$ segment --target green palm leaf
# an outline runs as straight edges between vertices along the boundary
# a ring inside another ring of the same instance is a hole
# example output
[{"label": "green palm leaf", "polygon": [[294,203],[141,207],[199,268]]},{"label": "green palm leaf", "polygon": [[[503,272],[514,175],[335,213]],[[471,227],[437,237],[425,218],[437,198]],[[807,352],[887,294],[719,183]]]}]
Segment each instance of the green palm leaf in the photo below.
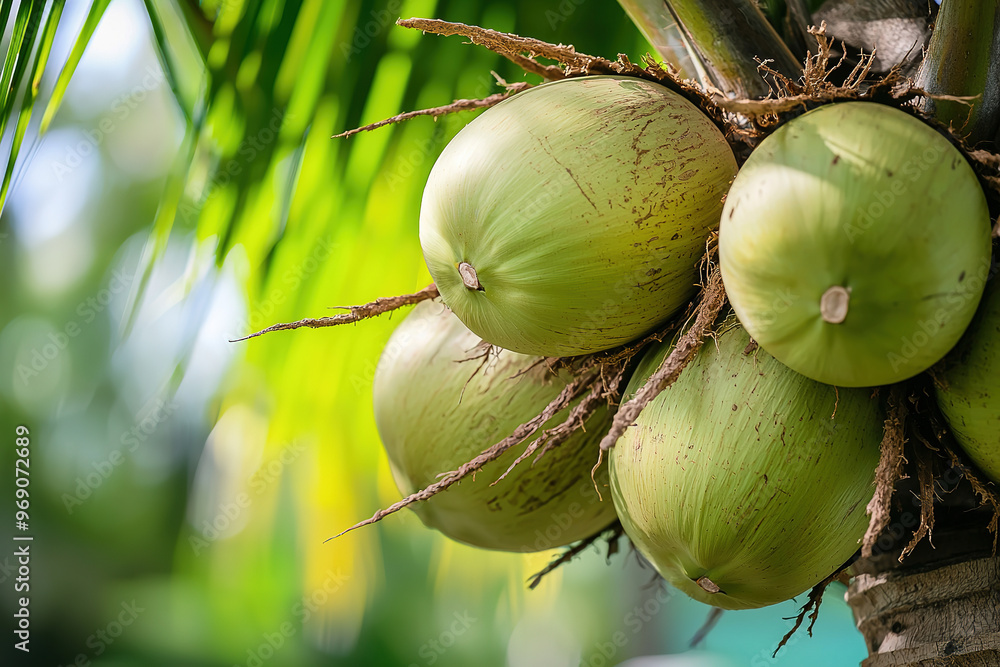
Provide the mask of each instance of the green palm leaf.
[{"label": "green palm leaf", "polygon": [[90,40],[111,0],[94,0],[89,12],[66,62],[62,68],[48,103],[43,114],[39,132],[44,133],[51,123],[53,118],[61,103],[72,76]]}]

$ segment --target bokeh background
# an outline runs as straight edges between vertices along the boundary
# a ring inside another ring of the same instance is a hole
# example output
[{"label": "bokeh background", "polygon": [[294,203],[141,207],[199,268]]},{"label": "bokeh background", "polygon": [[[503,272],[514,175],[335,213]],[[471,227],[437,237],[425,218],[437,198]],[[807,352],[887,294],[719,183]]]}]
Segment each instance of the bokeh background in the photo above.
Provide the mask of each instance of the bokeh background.
[{"label": "bokeh background", "polygon": [[[727,612],[696,651],[688,646],[710,610],[661,585],[627,548],[609,559],[595,547],[528,592],[525,581],[558,552],[524,555],[487,552],[449,542],[405,512],[330,542],[326,539],[398,498],[372,418],[371,387],[375,363],[399,315],[341,328],[282,332],[239,344],[227,341],[272,323],[329,314],[329,308],[414,291],[430,283],[415,234],[421,188],[438,152],[475,113],[416,121],[348,139],[330,139],[337,132],[406,111],[499,92],[491,71],[510,81],[531,80],[506,61],[461,39],[425,35],[393,26],[396,17],[436,17],[515,32],[612,58],[622,52],[635,59],[652,50],[616,3],[606,0],[204,0],[116,0],[94,3],[70,0],[64,9],[51,60],[64,63],[88,20],[96,26],[53,123],[41,140],[35,123],[28,130],[0,225],[0,462],[0,581],[5,643],[14,665],[265,665],[696,667],[856,664],[866,654],[838,584],[828,591],[812,639],[800,632],[775,658],[771,655],[799,606],[794,601],[755,612]],[[14,652],[13,441],[18,423],[31,430],[31,654]],[[42,97],[54,88],[57,68],[42,79]]]}]

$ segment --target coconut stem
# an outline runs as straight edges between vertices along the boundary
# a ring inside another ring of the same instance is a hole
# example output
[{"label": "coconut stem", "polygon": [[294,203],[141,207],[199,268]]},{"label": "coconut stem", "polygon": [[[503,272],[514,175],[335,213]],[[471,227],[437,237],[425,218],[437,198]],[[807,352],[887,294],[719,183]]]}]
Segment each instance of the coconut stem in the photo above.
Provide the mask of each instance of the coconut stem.
[{"label": "coconut stem", "polygon": [[470,290],[477,291],[484,291],[484,288],[480,284],[476,270],[472,265],[466,262],[463,262],[458,265],[458,269],[464,285]]},{"label": "coconut stem", "polygon": [[848,313],[850,296],[850,289],[840,286],[832,286],[822,295],[820,305],[821,314],[824,321],[833,324],[837,324],[841,323],[845,320]]},{"label": "coconut stem", "polygon": [[722,592],[721,588],[709,578],[706,576],[702,576],[695,581],[702,589],[711,594],[716,594]]},{"label": "coconut stem", "polygon": [[[599,444],[602,451],[610,449],[636,420],[643,409],[665,389],[676,381],[680,374],[701,348],[705,338],[710,334],[713,324],[726,301],[725,293],[719,268],[713,264],[695,310],[695,321],[679,338],[670,354],[665,357],[658,368],[632,398],[620,406],[613,419],[612,426]],[[708,262],[712,261],[717,251],[714,246],[706,256]]]},{"label": "coconut stem", "polygon": [[422,301],[437,298],[440,294],[434,283],[415,293],[391,297],[381,297],[370,303],[347,307],[348,312],[328,317],[303,319],[295,322],[274,324],[264,329],[243,337],[228,341],[237,342],[257,337],[269,332],[295,329],[303,327],[318,328],[353,323],[398,309],[403,306],[414,305]]},{"label": "coconut stem", "polygon": [[458,112],[491,107],[506,99],[512,95],[532,87],[532,84],[525,82],[517,82],[509,84],[497,77],[498,83],[506,88],[505,92],[497,93],[481,99],[458,99],[447,105],[402,113],[387,119],[349,130],[333,135],[333,139],[348,137],[361,132],[370,131],[389,125],[403,122],[421,116],[437,117]]}]

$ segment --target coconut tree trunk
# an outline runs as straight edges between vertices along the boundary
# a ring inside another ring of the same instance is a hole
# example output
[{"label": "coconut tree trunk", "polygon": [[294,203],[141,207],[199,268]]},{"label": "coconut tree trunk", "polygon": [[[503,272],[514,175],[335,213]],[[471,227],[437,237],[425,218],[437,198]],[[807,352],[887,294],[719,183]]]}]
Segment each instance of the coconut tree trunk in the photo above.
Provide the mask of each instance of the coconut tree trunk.
[{"label": "coconut tree trunk", "polygon": [[856,63],[859,50],[874,55],[873,70],[880,73],[885,73],[898,64],[902,64],[902,75],[911,76],[916,73],[931,34],[931,27],[937,7],[926,0],[827,0],[812,16],[813,23],[818,25],[825,21],[827,25],[827,33],[836,40],[846,42],[849,60]]},{"label": "coconut tree trunk", "polygon": [[711,82],[704,66],[685,33],[679,28],[677,20],[668,4],[663,0],[619,0],[619,4],[660,56],[677,69],[682,77],[696,79],[703,87]]},{"label": "coconut tree trunk", "polygon": [[968,102],[939,100],[925,104],[939,120],[960,130],[972,144],[995,138],[1000,120],[1000,0],[943,0],[928,50],[917,76],[917,84],[925,90],[938,95],[969,96],[978,97],[971,102],[971,110]]},{"label": "coconut tree trunk", "polygon": [[771,68],[794,80],[801,75],[801,65],[752,0],[663,0],[704,66],[712,85],[729,94],[744,98],[764,97],[772,91],[759,72],[757,59],[767,61]]},{"label": "coconut tree trunk", "polygon": [[984,667],[1000,665],[1000,559],[992,554],[993,542],[982,513],[954,507],[938,509],[938,526],[933,532],[935,549],[925,542],[899,564],[900,549],[909,539],[909,529],[915,526],[920,510],[900,513],[893,525],[880,537],[879,546],[883,551],[855,564],[856,575],[848,589],[847,598],[870,654],[861,667]]}]

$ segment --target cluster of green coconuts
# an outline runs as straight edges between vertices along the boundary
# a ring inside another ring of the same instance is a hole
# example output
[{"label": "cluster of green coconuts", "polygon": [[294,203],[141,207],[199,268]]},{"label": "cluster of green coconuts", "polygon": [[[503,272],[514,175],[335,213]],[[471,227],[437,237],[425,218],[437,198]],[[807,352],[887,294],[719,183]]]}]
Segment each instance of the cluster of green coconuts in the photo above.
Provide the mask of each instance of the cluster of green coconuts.
[{"label": "cluster of green coconuts", "polygon": [[[960,443],[989,477],[1000,479],[1000,396],[990,391],[1000,370],[1000,295],[994,288],[982,299],[991,264],[991,223],[983,191],[967,160],[943,135],[901,110],[866,101],[826,105],[789,121],[764,140],[739,170],[731,148],[717,126],[684,97],[656,83],[626,77],[594,76],[543,84],[502,102],[467,125],[443,151],[428,178],[420,211],[420,243],[442,300],[420,304],[394,332],[375,376],[375,418],[396,482],[405,495],[426,487],[536,416],[572,379],[538,364],[541,357],[578,355],[612,349],[644,336],[677,315],[696,292],[697,267],[713,228],[719,228],[720,267],[731,309],[719,316],[713,336],[677,380],[645,409],[592,479],[590,472],[613,415],[602,409],[568,440],[534,464],[528,459],[495,484],[524,446],[414,508],[424,523],[461,542],[493,549],[537,552],[591,536],[618,519],[637,548],[670,583],[695,598],[726,609],[754,608],[787,600],[817,584],[853,556],[865,531],[884,418],[871,387],[910,379],[955,350],[942,366],[938,400]],[[634,371],[624,397],[635,393],[673,347],[667,342],[652,345]],[[503,350],[483,360],[473,352],[481,338]]]}]

